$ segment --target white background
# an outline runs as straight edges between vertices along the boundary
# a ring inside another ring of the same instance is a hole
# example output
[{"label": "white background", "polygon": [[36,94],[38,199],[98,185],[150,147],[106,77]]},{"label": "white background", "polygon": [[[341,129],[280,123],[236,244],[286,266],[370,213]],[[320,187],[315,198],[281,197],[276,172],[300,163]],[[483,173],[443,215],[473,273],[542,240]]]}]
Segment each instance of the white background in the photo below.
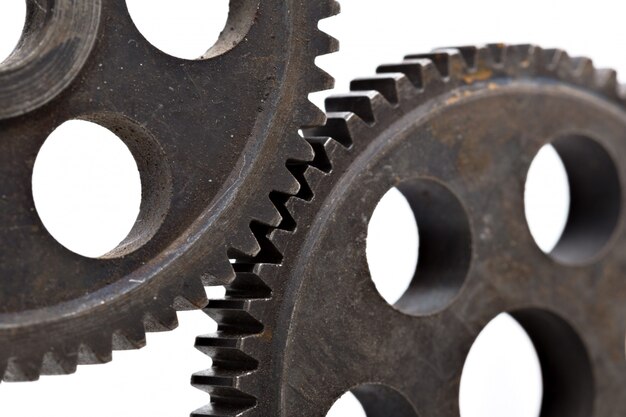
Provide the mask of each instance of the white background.
[{"label": "white background", "polygon": [[[493,42],[530,43],[567,49],[571,54],[592,56],[598,65],[626,70],[626,30],[623,24],[626,8],[615,1],[529,0],[522,2],[476,0],[470,1],[423,2],[412,0],[342,0],[342,15],[320,23],[322,28],[341,40],[342,52],[318,59],[318,64],[337,78],[337,91],[346,91],[351,78],[372,74],[379,63],[396,61],[407,53],[427,51],[435,47]],[[148,335],[148,347],[139,351],[115,352],[112,365],[80,367],[75,375],[64,377],[42,377],[39,382],[24,384],[0,384],[0,415],[14,417],[64,417],[145,416],[160,417],[183,416],[208,401],[208,395],[189,387],[190,373],[210,366],[210,359],[193,349],[194,336],[214,330],[214,323],[200,312],[179,314],[181,326],[171,333]],[[50,231],[61,243],[86,256],[98,256],[113,248],[129,231],[138,210],[140,187],[135,164],[123,145],[108,132],[79,123],[65,125],[48,140],[37,161],[33,182],[37,208]],[[537,417],[541,394],[541,377],[534,351],[524,331],[507,316],[501,316],[488,327],[473,349],[461,387],[462,417]],[[157,46],[171,54],[189,59],[201,55],[214,42],[226,19],[227,0],[127,0],[138,28]],[[371,226],[368,253],[373,273],[382,294],[391,302],[400,295],[416,264],[418,240],[410,210],[399,194],[392,193],[377,212]],[[567,208],[567,187],[558,159],[548,148],[528,181],[543,187],[528,186],[528,215],[540,245],[548,249],[558,236]],[[0,61],[13,49],[23,24],[24,0],[1,0],[0,5]],[[346,396],[330,411],[329,416],[362,417],[357,400]],[[314,101],[320,105],[327,93],[313,94]]]}]

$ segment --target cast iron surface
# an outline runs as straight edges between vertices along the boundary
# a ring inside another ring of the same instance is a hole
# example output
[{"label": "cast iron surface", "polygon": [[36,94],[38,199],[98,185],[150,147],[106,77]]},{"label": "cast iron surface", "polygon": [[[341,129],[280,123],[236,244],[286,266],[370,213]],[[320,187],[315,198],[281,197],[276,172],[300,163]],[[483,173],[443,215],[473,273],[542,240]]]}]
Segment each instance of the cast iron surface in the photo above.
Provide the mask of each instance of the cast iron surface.
[{"label": "cast iron surface", "polygon": [[[314,57],[336,50],[336,41],[318,29],[318,21],[339,12],[335,0],[232,0],[229,21],[217,44],[198,60],[181,60],[162,53],[143,38],[132,22],[124,0],[42,0],[28,2],[28,16],[23,38],[15,53],[0,68],[0,380],[34,380],[41,374],[72,373],[78,363],[98,363],[110,360],[112,349],[136,348],[145,344],[145,331],[167,330],[177,326],[176,309],[201,308],[207,304],[203,285],[228,285],[236,277],[228,258],[255,257],[261,248],[254,235],[280,223],[282,217],[269,197],[271,193],[297,194],[300,184],[285,167],[289,161],[308,160],[312,154],[311,147],[297,134],[299,128],[323,124],[325,116],[307,100],[308,93],[329,88],[333,80],[314,65]],[[31,173],[39,148],[55,128],[72,118],[97,122],[115,132],[134,154],[141,176],[143,199],[137,223],[125,242],[101,259],[88,259],[70,252],[54,240],[40,221],[32,198]]]},{"label": "cast iron surface", "polygon": [[[351,389],[364,404],[368,417],[459,417],[459,382],[468,351],[485,324],[504,311],[519,321],[534,342],[543,369],[544,387],[542,417],[619,417],[626,413],[626,287],[623,283],[626,255],[622,185],[626,172],[626,98],[613,71],[596,69],[588,58],[571,58],[561,50],[545,50],[538,47],[493,45],[482,48],[459,48],[412,56],[398,64],[380,66],[377,76],[352,82],[352,93],[327,100],[328,122],[324,127],[305,131],[316,153],[313,161],[289,167],[302,184],[300,193],[284,202],[282,224],[262,241],[261,254],[272,254],[272,263],[262,256],[254,263],[236,264],[237,277],[222,300],[211,300],[204,311],[219,322],[218,332],[197,338],[197,348],[214,358],[212,368],[194,375],[192,383],[211,394],[211,404],[195,412],[195,416],[323,417],[342,394]],[[401,190],[413,208],[420,231],[420,255],[414,280],[404,297],[392,307],[377,292],[369,274],[365,249],[368,221],[379,199],[393,186]],[[566,165],[571,189],[571,208],[565,232],[552,254],[542,252],[531,237],[524,214],[524,185],[531,161],[542,146],[551,141]]]}]

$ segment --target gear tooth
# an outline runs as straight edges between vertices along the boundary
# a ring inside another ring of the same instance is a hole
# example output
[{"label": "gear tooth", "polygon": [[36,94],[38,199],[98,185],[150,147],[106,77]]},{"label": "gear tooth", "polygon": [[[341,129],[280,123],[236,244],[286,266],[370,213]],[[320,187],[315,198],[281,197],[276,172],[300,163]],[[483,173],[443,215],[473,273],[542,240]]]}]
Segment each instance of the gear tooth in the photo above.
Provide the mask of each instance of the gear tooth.
[{"label": "gear tooth", "polygon": [[331,161],[331,165],[337,158],[337,155],[341,154],[345,155],[347,149],[337,141],[331,138],[327,138],[323,143],[323,148],[327,158]]},{"label": "gear tooth", "polygon": [[165,308],[161,307],[145,314],[143,319],[144,327],[147,332],[160,332],[172,330],[178,327],[178,320],[176,312],[173,308],[169,307]]},{"label": "gear tooth", "polygon": [[266,226],[277,227],[282,221],[282,216],[277,208],[268,196],[267,198],[262,198],[258,201],[259,205],[256,207],[255,216],[255,220]]},{"label": "gear tooth", "polygon": [[41,367],[42,365],[43,355],[42,355],[36,359],[31,358],[27,359],[15,358],[9,358],[4,375],[4,381],[11,382],[24,382],[35,381],[39,379]]},{"label": "gear tooth", "polygon": [[330,2],[330,8],[329,12],[328,17],[338,15],[341,11],[341,7],[340,2],[332,0],[334,1]]},{"label": "gear tooth", "polygon": [[543,60],[546,68],[553,69],[556,67],[557,58],[563,51],[559,49],[553,48],[545,48],[542,52],[543,56]]},{"label": "gear tooth", "polygon": [[592,60],[586,57],[575,57],[571,59],[573,64],[574,70],[574,74],[581,84],[589,87],[593,88],[595,80],[597,73],[594,65]]},{"label": "gear tooth", "polygon": [[414,54],[406,55],[404,59],[407,61],[420,60],[425,59],[431,61],[439,72],[442,78],[447,78],[450,73],[450,54],[442,52],[434,52],[432,53],[418,54]]},{"label": "gear tooth", "polygon": [[537,45],[532,45],[529,54],[529,58],[530,66],[536,70],[540,71],[545,68],[545,56],[544,49]]},{"label": "gear tooth", "polygon": [[328,176],[328,174],[310,165],[305,172],[304,175],[308,185],[313,189],[316,189],[319,183],[325,180]]},{"label": "gear tooth", "polygon": [[[177,326],[177,320],[176,311],[195,310],[200,309],[205,307],[208,301],[202,280],[196,279],[194,278],[185,280],[180,290],[180,294],[173,299],[171,307],[166,308],[167,312],[167,321],[176,326]],[[207,286],[215,286],[220,285],[212,280],[207,278]],[[234,279],[234,272],[229,262],[224,262],[230,271]],[[231,277],[228,282],[232,281]]]},{"label": "gear tooth", "polygon": [[255,397],[245,393],[237,388],[245,377],[249,376],[254,371],[244,371],[236,369],[227,369],[212,367],[214,368],[192,374],[191,385],[211,395],[211,404],[193,413],[192,415],[207,416],[242,416],[247,411],[256,406],[257,402]]},{"label": "gear tooth", "polygon": [[95,364],[100,364],[110,362],[112,359],[112,337],[99,337],[94,342],[88,343],[83,343],[79,345],[77,355],[78,353],[78,364],[82,365]]},{"label": "gear tooth", "polygon": [[198,409],[191,413],[191,417],[243,417],[248,416],[252,409],[252,405],[223,404],[219,402],[210,404]]},{"label": "gear tooth", "polygon": [[113,332],[112,341],[113,350],[130,350],[144,347],[146,343],[145,330],[142,323],[140,325],[133,322],[129,327],[117,330]]},{"label": "gear tooth", "polygon": [[273,192],[288,195],[296,195],[300,191],[301,185],[293,171],[293,167],[305,165],[315,158],[315,153],[309,142],[299,135],[292,140],[296,141],[303,151],[297,155],[293,155],[287,162],[281,172],[277,181],[274,182],[275,186]]},{"label": "gear tooth", "polygon": [[493,43],[485,45],[484,49],[486,52],[486,57],[488,57],[488,61],[494,66],[499,66],[504,64],[506,60],[509,46],[503,43]]},{"label": "gear tooth", "polygon": [[535,54],[533,44],[517,44],[515,45],[505,45],[502,55],[503,63],[509,74],[518,74],[534,70],[535,58]]},{"label": "gear tooth", "polygon": [[328,97],[325,102],[326,109],[330,112],[345,111],[354,113],[367,123],[372,125],[375,121],[375,108],[376,104],[380,105],[380,101],[384,101],[382,95],[375,91],[370,91],[368,92],[354,92],[347,94]]},{"label": "gear tooth", "polygon": [[244,310],[250,302],[249,300],[241,300],[224,299],[220,300],[211,300],[208,306],[203,310],[206,314],[218,323],[218,328],[221,332],[226,331],[237,333],[239,338],[261,333],[263,329],[263,325],[251,316],[248,312]]},{"label": "gear tooth", "polygon": [[506,61],[511,61],[511,63],[523,63],[527,61],[531,55],[533,48],[533,44],[515,44],[513,45],[504,45],[503,48],[504,49],[503,58]]},{"label": "gear tooth", "polygon": [[[326,114],[312,102],[306,99],[296,111],[303,116],[300,117],[301,120],[306,120],[306,123],[300,123],[299,126],[302,129],[323,125],[326,119]],[[292,157],[297,157],[301,153],[303,154],[307,151],[303,149],[298,153],[294,153]],[[300,157],[299,160],[305,160],[305,157]]]},{"label": "gear tooth", "polygon": [[245,398],[253,399],[254,397],[245,395],[235,388],[239,385],[239,381],[244,377],[250,375],[253,371],[234,369],[229,369],[214,367],[213,368],[195,373],[192,377],[192,385],[197,388],[211,394],[216,391],[226,394],[225,393],[229,392],[238,398],[238,402]]},{"label": "gear tooth", "polygon": [[[235,278],[235,273],[231,264],[229,261],[228,250],[224,249],[212,251],[213,255],[210,259],[207,259],[205,273],[201,275],[201,284],[208,286],[215,286],[228,285]],[[179,310],[189,303],[185,301],[177,298],[175,301],[184,301],[182,306],[175,304],[174,307]],[[183,309],[193,309],[193,303],[187,308],[182,308]],[[190,283],[190,285],[195,285],[197,284]]]},{"label": "gear tooth", "polygon": [[325,125],[314,129],[310,129],[304,132],[308,136],[328,136],[335,140],[348,149],[353,143],[353,138],[358,138],[361,131],[367,128],[367,125],[361,118],[350,112],[332,112],[328,114],[328,119]]},{"label": "gear tooth", "polygon": [[281,223],[278,226],[279,229],[293,230],[295,227],[295,221],[289,212],[286,210],[285,205],[286,201],[292,196],[284,193],[273,192],[269,195],[271,200],[279,211],[281,215],[282,219]]},{"label": "gear tooth", "polygon": [[570,56],[566,51],[561,50],[557,50],[554,57],[554,68],[558,74],[562,76],[568,80],[570,80],[575,70],[574,65]]},{"label": "gear tooth", "polygon": [[333,53],[339,50],[339,41],[335,38],[329,34],[317,28],[313,39],[310,46],[317,56],[322,56],[328,54]]},{"label": "gear tooth", "polygon": [[310,75],[311,83],[312,88],[310,89],[309,94],[311,93],[328,90],[333,88],[335,83],[335,79],[328,73],[317,65],[312,68]]},{"label": "gear tooth", "polygon": [[232,247],[229,251],[229,258],[234,259],[253,257],[257,255],[261,251],[261,247],[251,229],[244,229],[246,230],[241,230],[233,240]]},{"label": "gear tooth", "polygon": [[41,375],[60,375],[71,374],[75,372],[77,367],[77,349],[69,349],[62,352],[58,351],[52,351],[46,352],[43,356],[41,370]]},{"label": "gear tooth", "polygon": [[274,191],[287,195],[296,195],[300,190],[301,186],[297,179],[289,169],[286,165],[285,169],[288,174],[284,175],[284,183]]},{"label": "gear tooth", "polygon": [[[270,277],[274,276],[284,268],[281,265],[264,263],[256,265],[255,271],[257,275],[262,276],[266,279],[266,277]],[[268,282],[265,279],[264,282]]]},{"label": "gear tooth", "polygon": [[250,272],[238,272],[236,278],[229,287],[227,293],[228,296],[234,298],[245,298],[253,300],[265,300],[271,298],[272,290],[257,274]]},{"label": "gear tooth", "polygon": [[597,89],[601,91],[605,95],[615,99],[619,98],[619,92],[620,86],[618,80],[617,72],[612,69],[597,69],[595,72],[595,84]]},{"label": "gear tooth", "polygon": [[473,70],[480,71],[486,69],[491,69],[497,66],[497,64],[494,60],[491,50],[488,47],[484,46],[483,47],[475,48],[474,65]]},{"label": "gear tooth", "polygon": [[442,55],[448,56],[445,60],[447,65],[445,76],[452,79],[457,79],[471,70],[471,68],[466,58],[458,48],[440,48],[428,55],[435,55],[433,62],[440,62],[439,66],[442,66],[444,58],[437,56]]},{"label": "gear tooth", "polygon": [[401,73],[405,74],[415,87],[421,90],[435,84],[443,84],[443,77],[430,59],[414,59],[412,60],[405,60],[404,62],[396,64],[387,64],[379,66],[377,70],[378,73]]},{"label": "gear tooth", "polygon": [[[286,207],[291,213],[298,212],[304,209],[309,203],[309,202],[300,198],[296,197],[292,198],[287,202]],[[276,231],[276,237],[278,241],[279,236],[280,238],[281,232],[280,231]],[[307,225],[298,225],[298,227],[302,227]],[[292,233],[288,232],[286,232],[290,234]]]},{"label": "gear tooth", "polygon": [[328,137],[317,138],[318,142],[317,148],[319,153],[319,159],[325,162],[316,167],[322,171],[330,173],[330,172],[343,169],[343,165],[345,162],[349,163],[351,156],[350,149],[345,147],[337,141]]},{"label": "gear tooth", "polygon": [[357,79],[353,80],[350,85],[350,89],[353,91],[376,91],[384,97],[390,104],[398,104],[400,99],[403,84],[410,84],[407,77],[403,74],[399,73],[389,73],[385,74],[378,74],[372,77]]},{"label": "gear tooth", "polygon": [[330,161],[326,152],[325,144],[333,139],[326,137],[307,137],[306,139],[310,144],[314,150],[315,156],[313,160],[309,164],[323,171],[329,173],[332,169],[332,165]]},{"label": "gear tooth", "polygon": [[451,51],[450,52],[454,51],[459,54],[465,63],[465,67],[469,70],[473,70],[477,68],[479,59],[478,55],[480,50],[474,46],[460,46],[458,47],[453,47],[441,48],[437,50]]},{"label": "gear tooth", "polygon": [[[277,229],[272,232],[271,238],[272,242],[275,246],[281,253],[284,253],[288,246],[293,240],[293,231],[289,230]],[[287,204],[287,207],[293,209],[293,205],[294,203],[290,201],[292,200],[304,201],[297,198],[291,198]]]},{"label": "gear tooth", "polygon": [[[298,133],[290,137],[291,141],[290,144],[293,149],[290,153],[290,157],[288,162],[295,161],[306,162],[310,162],[314,157],[314,153],[311,147],[305,139]],[[307,103],[312,105],[315,112],[320,112],[321,110],[311,103],[312,102],[307,101]],[[308,128],[307,126],[300,125],[300,129],[301,131]],[[323,120],[326,121],[326,115],[324,114]],[[312,127],[319,126],[320,125],[316,125]],[[289,178],[288,174],[286,177]]]},{"label": "gear tooth", "polygon": [[197,337],[195,345],[196,349],[212,358],[213,367],[229,369],[235,369],[243,371],[255,371],[258,367],[258,361],[243,352],[240,347],[248,335],[229,332],[218,331],[214,333]]}]

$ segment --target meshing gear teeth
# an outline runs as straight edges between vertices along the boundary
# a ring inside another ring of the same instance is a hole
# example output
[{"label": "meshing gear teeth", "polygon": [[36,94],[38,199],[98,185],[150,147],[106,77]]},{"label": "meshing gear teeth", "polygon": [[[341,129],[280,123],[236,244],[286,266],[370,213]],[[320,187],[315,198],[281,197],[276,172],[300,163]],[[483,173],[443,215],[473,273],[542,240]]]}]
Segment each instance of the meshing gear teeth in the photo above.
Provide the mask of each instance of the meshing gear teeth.
[{"label": "meshing gear teeth", "polygon": [[[626,409],[626,362],[624,355],[626,328],[626,296],[622,275],[626,251],[620,182],[626,171],[626,98],[613,71],[596,69],[587,58],[571,58],[564,52],[530,45],[496,46],[450,48],[408,57],[400,63],[380,66],[377,76],[352,81],[352,93],[327,99],[327,124],[304,132],[316,155],[308,162],[288,164],[301,186],[298,194],[273,196],[284,221],[266,234],[257,258],[234,266],[238,276],[221,300],[210,300],[204,311],[218,322],[218,332],[198,337],[196,346],[214,359],[211,369],[193,375],[192,384],[210,394],[212,401],[193,416],[323,417],[341,395],[350,389],[360,399],[369,416],[459,416],[458,391],[463,365],[470,347],[482,328],[500,312],[509,312],[525,328],[534,343],[543,368],[544,392],[542,416],[623,416]],[[404,192],[415,212],[420,229],[420,263],[409,291],[393,308],[379,296],[370,278],[364,251],[368,221],[380,197],[394,185]],[[523,196],[526,173],[537,150],[552,140],[568,169],[572,190],[572,204],[567,229],[552,254],[544,254],[534,243],[525,221]],[[598,176],[598,184],[584,180]]]},{"label": "meshing gear teeth", "polygon": [[[112,349],[134,349],[145,345],[145,331],[165,331],[177,327],[176,310],[203,308],[207,303],[204,287],[228,284],[237,289],[241,281],[228,259],[257,259],[267,243],[256,239],[281,223],[280,196],[296,194],[300,185],[288,169],[293,162],[310,160],[314,151],[297,133],[299,129],[322,124],[326,117],[307,100],[309,93],[333,87],[333,78],[314,65],[315,57],[337,50],[338,42],[318,29],[319,21],[340,12],[335,0],[256,0],[232,2],[228,26],[214,48],[202,59],[189,61],[167,56],[150,45],[135,28],[123,0],[95,0],[84,3],[61,0],[53,2],[29,2],[28,29],[17,51],[0,70],[0,237],[3,249],[0,256],[0,381],[36,380],[40,375],[73,373],[77,364],[110,362]],[[35,211],[30,189],[32,164],[42,143],[55,128],[70,119],[85,119],[108,127],[124,141],[136,159],[141,176],[143,200],[137,224],[124,243],[103,259],[86,259],[66,250],[48,234]],[[232,306],[225,306],[223,319],[241,321]],[[243,300],[264,292],[262,284],[250,293],[242,290]]]}]

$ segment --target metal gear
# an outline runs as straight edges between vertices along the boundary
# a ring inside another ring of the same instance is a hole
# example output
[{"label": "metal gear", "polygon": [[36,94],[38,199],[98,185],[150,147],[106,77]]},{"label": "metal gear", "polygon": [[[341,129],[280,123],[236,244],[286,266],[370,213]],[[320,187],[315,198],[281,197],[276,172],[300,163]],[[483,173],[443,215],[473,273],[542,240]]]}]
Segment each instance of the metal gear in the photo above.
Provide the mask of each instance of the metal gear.
[{"label": "metal gear", "polygon": [[[350,94],[327,99],[328,124],[305,132],[316,154],[309,164],[291,164],[290,169],[300,182],[301,191],[282,205],[283,222],[263,240],[261,254],[254,264],[236,265],[237,276],[221,300],[210,300],[205,312],[218,322],[218,333],[198,337],[196,347],[212,357],[212,368],[194,375],[191,383],[211,394],[211,404],[195,412],[194,416],[323,417],[340,396],[350,389],[361,401],[369,417],[459,417],[458,390],[463,365],[471,345],[483,327],[499,313],[508,312],[519,321],[535,344],[543,369],[544,389],[542,416],[622,416],[626,408],[626,360],[623,353],[626,330],[626,287],[622,284],[626,261],[622,183],[626,177],[626,95],[613,70],[597,70],[587,58],[570,58],[565,52],[530,46],[492,45],[480,48],[466,47],[410,56],[398,64],[381,66],[376,77],[353,81]],[[402,191],[413,208],[420,230],[420,259],[412,285],[396,305],[390,307],[377,292],[369,274],[365,248],[368,221],[380,197],[393,186]],[[538,149],[551,141],[567,167],[571,191],[571,210],[564,234],[553,252],[547,255],[534,243],[524,216],[524,185],[528,168]]]},{"label": "metal gear", "polygon": [[[0,378],[8,381],[35,380],[41,374],[73,373],[77,364],[109,362],[112,349],[140,348],[145,342],[145,331],[169,330],[177,326],[176,309],[202,308],[207,304],[203,285],[226,285],[236,277],[228,259],[254,257],[261,250],[255,236],[280,223],[281,217],[272,199],[275,193],[296,194],[300,186],[285,166],[290,162],[310,159],[312,149],[297,133],[300,128],[322,124],[325,116],[308,101],[308,93],[332,87],[332,78],[313,64],[316,57],[336,50],[336,41],[318,29],[318,22],[339,12],[335,0],[253,0],[231,1],[228,23],[217,44],[198,60],[182,60],[162,53],[143,38],[131,20],[124,0],[42,0],[28,2],[28,16],[23,38],[14,54],[0,66],[0,243]],[[126,241],[101,259],[87,259],[66,250],[49,235],[34,209],[31,187],[31,171],[40,146],[57,126],[71,119],[91,120],[110,129],[124,141],[136,159],[141,176],[143,199],[138,220]]]}]

